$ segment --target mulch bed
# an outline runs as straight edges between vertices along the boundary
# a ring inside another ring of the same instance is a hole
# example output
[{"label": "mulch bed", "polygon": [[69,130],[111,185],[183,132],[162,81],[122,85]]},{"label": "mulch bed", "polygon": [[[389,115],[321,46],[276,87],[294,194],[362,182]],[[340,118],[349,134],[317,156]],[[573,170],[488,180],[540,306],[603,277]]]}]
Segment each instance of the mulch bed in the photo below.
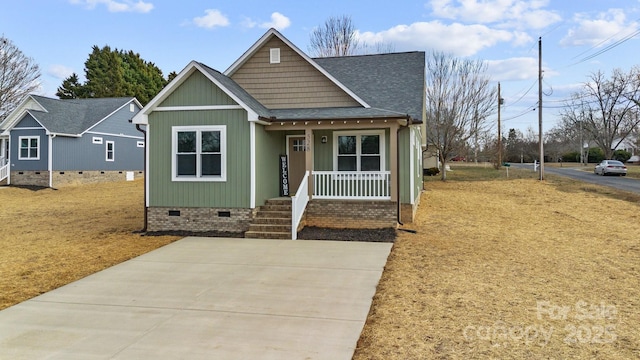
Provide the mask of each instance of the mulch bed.
[{"label": "mulch bed", "polygon": [[298,234],[298,239],[307,240],[330,240],[353,241],[376,242],[394,242],[397,236],[397,231],[393,228],[371,229],[338,229],[314,227],[304,227]]},{"label": "mulch bed", "polygon": [[[342,229],[311,227],[304,227],[298,234],[298,239],[303,240],[326,240],[349,241],[378,242],[394,242],[397,236],[397,230],[392,228],[372,229]],[[212,237],[244,238],[244,234],[240,232],[232,232],[210,231],[203,232],[183,231],[155,231],[143,233],[146,236],[178,236],[185,237],[189,236]]]}]

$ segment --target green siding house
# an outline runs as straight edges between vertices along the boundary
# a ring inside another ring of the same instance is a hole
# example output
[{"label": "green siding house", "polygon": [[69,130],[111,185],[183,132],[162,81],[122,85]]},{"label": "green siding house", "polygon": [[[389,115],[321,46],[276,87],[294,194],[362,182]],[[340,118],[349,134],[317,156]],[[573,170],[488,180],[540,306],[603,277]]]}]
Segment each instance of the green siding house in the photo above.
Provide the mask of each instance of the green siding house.
[{"label": "green siding house", "polygon": [[425,56],[424,52],[412,52],[314,59],[309,57],[276,30],[271,29],[224,72],[217,71],[199,62],[193,61],[133,118],[133,123],[146,126],[146,227],[148,231],[226,232],[243,233],[248,237],[295,238],[298,230],[305,226],[344,228],[373,228],[396,227],[400,222],[412,222],[419,200],[422,187],[422,149],[424,142],[424,76]]}]

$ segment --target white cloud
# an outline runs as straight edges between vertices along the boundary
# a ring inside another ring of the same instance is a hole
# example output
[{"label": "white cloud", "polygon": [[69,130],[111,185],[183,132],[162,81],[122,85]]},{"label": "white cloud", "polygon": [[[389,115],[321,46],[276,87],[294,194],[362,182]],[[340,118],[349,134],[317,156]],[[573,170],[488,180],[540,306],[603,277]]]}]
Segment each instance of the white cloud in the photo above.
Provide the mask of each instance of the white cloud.
[{"label": "white cloud", "polygon": [[290,19],[284,15],[278,12],[271,13],[271,21],[268,21],[259,23],[259,22],[247,17],[241,22],[241,26],[248,28],[253,28],[257,26],[264,28],[274,28],[278,30],[282,30],[288,28],[291,23]]},{"label": "white cloud", "polygon": [[603,46],[618,40],[638,30],[638,23],[634,22],[626,24],[626,17],[624,11],[620,9],[611,9],[606,12],[598,14],[595,18],[590,18],[585,14],[580,13],[574,16],[574,20],[578,25],[570,29],[565,37],[559,43],[564,46],[580,46],[584,45],[593,46]]},{"label": "white cloud", "polygon": [[[501,81],[537,80],[538,76],[538,57],[515,57],[501,60],[486,60],[488,73],[491,74],[492,80]],[[547,79],[559,75],[558,71],[548,68],[543,63],[543,68],[544,78]]]},{"label": "white cloud", "polygon": [[491,29],[483,25],[465,25],[457,23],[446,25],[436,21],[431,22],[417,22],[410,25],[398,25],[390,29],[376,33],[370,32],[357,33],[359,41],[372,46],[380,43],[392,45],[397,51],[421,49],[432,49],[445,52],[457,56],[471,56],[484,49],[495,45],[500,42],[507,42],[515,39],[521,41],[521,36],[516,36],[508,31]]},{"label": "white cloud", "polygon": [[241,22],[241,26],[247,28],[253,28],[258,25],[257,22],[248,17],[245,17]]},{"label": "white cloud", "polygon": [[561,16],[552,11],[543,10],[549,4],[549,0],[438,0],[431,0],[427,6],[432,8],[433,14],[438,17],[454,20],[467,23],[489,23],[500,24],[504,27],[523,29],[541,29],[546,27],[561,20]]},{"label": "white cloud", "polygon": [[521,80],[530,80],[538,78],[538,59],[533,57],[518,57],[516,58],[512,58],[501,60],[490,60],[486,61],[488,67],[488,71],[491,75],[493,80],[498,81]]},{"label": "white cloud", "polygon": [[205,28],[210,29],[217,27],[229,26],[229,19],[218,10],[214,9],[207,9],[204,16],[200,17],[194,17],[193,22],[196,26]]},{"label": "white cloud", "polygon": [[147,3],[141,0],[136,1],[126,0],[117,1],[115,0],[69,0],[71,4],[83,5],[89,9],[93,9],[100,4],[104,4],[109,12],[130,12],[147,13],[151,11],[155,6],[151,3]]},{"label": "white cloud", "polygon": [[260,27],[265,28],[274,28],[277,30],[282,30],[287,28],[290,26],[291,22],[289,18],[278,12],[275,12],[271,14],[271,21],[269,22],[265,22],[260,25]]},{"label": "white cloud", "polygon": [[55,78],[60,79],[62,80],[67,78],[70,76],[74,73],[73,69],[70,68],[63,65],[56,64],[49,67],[47,73],[51,76]]}]

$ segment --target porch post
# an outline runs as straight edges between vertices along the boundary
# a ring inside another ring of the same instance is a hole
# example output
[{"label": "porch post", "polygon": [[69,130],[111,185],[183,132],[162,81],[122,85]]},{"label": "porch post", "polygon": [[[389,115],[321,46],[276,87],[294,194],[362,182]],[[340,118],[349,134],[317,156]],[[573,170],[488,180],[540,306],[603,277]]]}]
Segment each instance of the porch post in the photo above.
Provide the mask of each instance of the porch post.
[{"label": "porch post", "polygon": [[398,123],[393,123],[390,128],[390,147],[389,151],[390,157],[390,164],[389,164],[391,188],[390,187],[391,197],[391,201],[395,202],[399,201],[397,194],[398,186],[399,186],[398,181],[399,178],[398,159],[397,153],[398,149]]},{"label": "porch post", "polygon": [[309,171],[308,187],[308,191],[309,199],[311,199],[313,195],[314,184],[313,183],[313,155],[314,151],[313,134],[313,130],[309,128],[305,128],[305,167],[306,171]]}]

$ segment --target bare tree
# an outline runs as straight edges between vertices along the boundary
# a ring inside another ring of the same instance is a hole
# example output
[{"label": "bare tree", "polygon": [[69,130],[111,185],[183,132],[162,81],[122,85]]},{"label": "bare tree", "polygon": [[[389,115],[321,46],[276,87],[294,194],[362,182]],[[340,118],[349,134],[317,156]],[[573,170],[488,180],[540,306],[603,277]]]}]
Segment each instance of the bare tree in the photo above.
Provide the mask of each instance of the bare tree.
[{"label": "bare tree", "polygon": [[567,103],[562,115],[563,119],[577,126],[581,124],[584,131],[603,151],[607,160],[612,157],[614,149],[630,135],[640,122],[638,115],[640,92],[640,69],[636,67],[627,73],[618,69],[614,70],[610,80],[601,72],[594,73],[590,77],[590,81],[584,84],[582,91],[575,93]]},{"label": "bare tree", "polygon": [[27,95],[38,89],[40,85],[39,83],[40,73],[39,66],[33,62],[33,59],[26,56],[8,39],[4,36],[0,36],[0,122],[2,122],[6,117],[23,99]]},{"label": "bare tree", "polygon": [[310,36],[310,44],[309,48],[313,55],[319,57],[328,57],[353,55],[357,51],[359,44],[356,34],[356,30],[353,24],[351,17],[347,15],[343,15],[339,17],[331,17],[325,21],[323,25],[314,29]]},{"label": "bare tree", "polygon": [[427,141],[438,149],[442,170],[442,180],[446,180],[446,164],[450,157],[460,150],[460,144],[465,144],[478,132],[482,129],[482,123],[493,110],[497,89],[491,86],[486,64],[479,60],[461,59],[439,52],[434,52],[427,58],[426,67],[426,102],[427,112],[426,123]]}]

